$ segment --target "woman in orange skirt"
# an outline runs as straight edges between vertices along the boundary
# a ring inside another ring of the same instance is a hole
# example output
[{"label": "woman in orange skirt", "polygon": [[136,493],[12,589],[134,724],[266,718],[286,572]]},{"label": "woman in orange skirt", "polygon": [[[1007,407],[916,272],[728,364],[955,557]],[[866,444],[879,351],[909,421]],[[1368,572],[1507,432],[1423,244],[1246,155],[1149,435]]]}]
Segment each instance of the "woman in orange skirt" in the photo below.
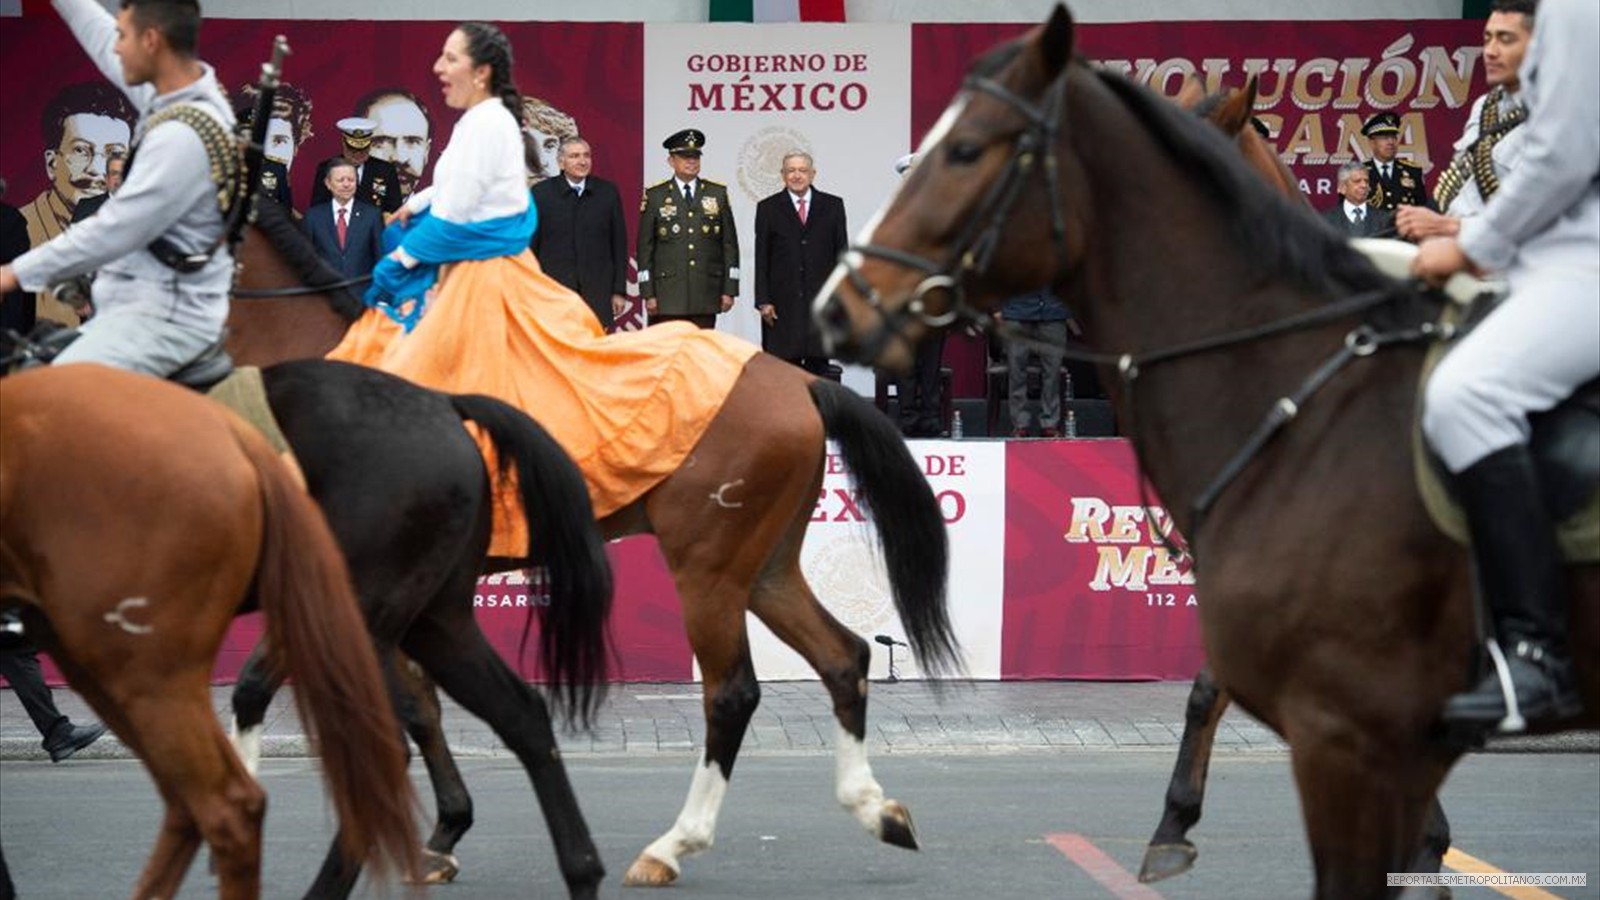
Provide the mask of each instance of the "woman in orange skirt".
[{"label": "woman in orange skirt", "polygon": [[[466,23],[451,32],[434,67],[447,105],[464,111],[435,167],[433,185],[413,195],[384,235],[391,252],[379,263],[367,298],[369,309],[328,357],[376,366],[438,390],[489,394],[519,407],[551,431],[584,472],[598,516],[605,516],[631,502],[679,467],[718,411],[746,363],[759,349],[737,338],[681,323],[607,335],[581,298],[543,273],[528,247],[538,217],[526,184],[526,147],[519,123],[520,95],[512,79],[512,55],[508,38],[491,24]],[[526,546],[510,491],[502,490],[492,553],[517,556]]]}]

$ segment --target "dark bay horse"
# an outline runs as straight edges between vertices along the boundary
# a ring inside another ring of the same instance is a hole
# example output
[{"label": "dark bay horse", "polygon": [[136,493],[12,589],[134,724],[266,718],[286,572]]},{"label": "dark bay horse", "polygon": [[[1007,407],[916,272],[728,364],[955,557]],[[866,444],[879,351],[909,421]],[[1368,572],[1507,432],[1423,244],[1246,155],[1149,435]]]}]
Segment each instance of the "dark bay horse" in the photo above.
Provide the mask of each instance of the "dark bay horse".
[{"label": "dark bay horse", "polygon": [[[955,668],[957,652],[945,604],[947,550],[944,523],[935,498],[896,429],[868,402],[832,382],[821,381],[768,355],[750,361],[685,466],[600,524],[607,537],[656,534],[682,603],[689,641],[703,673],[706,749],[675,825],[643,851],[626,874],[628,885],[665,885],[678,879],[683,857],[708,849],[742,739],[760,696],[746,636],[746,611],[754,614],[813,667],[829,690],[838,723],[836,797],[869,833],[892,846],[917,847],[910,815],[900,802],[886,798],[868,763],[865,746],[867,677],[871,645],[836,620],[818,601],[800,570],[800,549],[822,481],[826,439],[835,440],[877,528],[896,608],[924,671],[934,675]],[[334,346],[361,308],[346,292],[338,290],[313,295],[252,299],[236,296],[230,321],[230,351],[243,363],[322,356]],[[321,265],[299,231],[264,216],[241,250],[243,290],[269,290],[331,284],[339,277]],[[439,805],[439,826],[428,848],[445,864],[440,879],[453,876],[452,846],[471,823],[471,806],[437,726],[437,703],[422,697],[402,710],[427,757]],[[243,682],[238,690],[262,709],[271,689]],[[731,503],[726,486],[741,482]]]},{"label": "dark bay horse", "polygon": [[258,897],[265,794],[235,755],[211,708],[208,678],[227,627],[236,614],[259,608],[264,614],[276,664],[294,675],[300,717],[315,739],[339,820],[342,850],[354,858],[410,873],[416,861],[412,796],[403,745],[340,550],[319,511],[262,438],[227,411],[178,386],[91,365],[31,371],[0,381],[0,604],[19,613],[38,647],[50,652],[77,691],[147,766],[166,806],[159,838],[132,896],[174,897],[202,841],[213,851],[221,898]]},{"label": "dark bay horse", "polygon": [[[541,695],[524,684],[486,640],[472,611],[472,594],[488,548],[492,475],[462,421],[483,431],[496,449],[497,459],[517,475],[534,558],[504,561],[503,566],[546,565],[550,572],[551,605],[540,607],[539,664],[563,711],[584,720],[601,697],[606,674],[606,625],[611,595],[610,571],[581,474],[552,438],[527,416],[489,397],[442,395],[373,369],[333,362],[301,361],[262,369],[266,399],[349,564],[371,636],[397,705],[410,705],[410,667],[393,665],[398,647],[491,727],[525,765],[541,803],[571,894],[591,897],[605,873],[559,759],[550,714]],[[314,896],[347,893],[360,871],[333,847],[311,891]],[[241,753],[252,772],[258,751],[265,698],[239,734]],[[280,683],[285,674],[265,657],[267,642],[246,663],[256,682]]]},{"label": "dark bay horse", "polygon": [[[1266,187],[1221,134],[1121,76],[1098,72],[1074,57],[1071,15],[1060,6],[1045,25],[982,59],[923,147],[920,160],[818,297],[817,314],[836,354],[904,371],[914,345],[933,330],[990,311],[1007,297],[1048,284],[1074,308],[1094,346],[1143,470],[1194,547],[1207,658],[1235,701],[1287,740],[1315,867],[1318,898],[1387,897],[1386,872],[1407,872],[1437,790],[1466,744],[1440,732],[1443,700],[1469,683],[1476,642],[1467,553],[1434,527],[1415,489],[1409,442],[1424,347],[1401,341],[1378,348],[1370,335],[1421,324],[1412,293],[1383,277],[1339,238]],[[1569,569],[1574,648],[1587,710],[1573,725],[1594,724],[1600,698],[1600,566]],[[1288,425],[1239,466],[1229,466],[1272,410]],[[1301,390],[1319,369],[1328,373],[1317,390]]]},{"label": "dark bay horse", "polygon": [[[1177,758],[1164,800],[1162,816],[1148,844],[1139,874],[1140,881],[1150,883],[1179,875],[1191,868],[1199,852],[1187,834],[1201,818],[1210,758],[1217,730],[1231,699],[1209,669],[1202,669],[1195,677],[1185,709],[1185,726],[1180,739]],[[1245,86],[1207,95],[1197,80],[1191,79],[1175,99],[1180,107],[1192,110],[1220,129],[1233,143],[1246,165],[1295,207],[1309,214],[1314,210],[1293,175],[1267,140],[1248,125],[1256,94],[1257,81],[1252,77]],[[1406,871],[1417,873],[1438,873],[1450,844],[1449,822],[1436,796],[1432,806],[1419,851]]]}]

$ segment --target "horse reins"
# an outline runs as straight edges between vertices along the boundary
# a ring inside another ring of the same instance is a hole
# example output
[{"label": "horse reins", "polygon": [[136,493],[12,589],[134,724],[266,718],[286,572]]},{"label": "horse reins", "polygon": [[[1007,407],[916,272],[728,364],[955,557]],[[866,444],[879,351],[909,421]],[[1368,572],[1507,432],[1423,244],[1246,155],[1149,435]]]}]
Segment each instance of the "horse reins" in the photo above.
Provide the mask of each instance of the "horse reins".
[{"label": "horse reins", "polygon": [[[1169,347],[1137,353],[1100,352],[1077,349],[1031,338],[1010,322],[998,321],[967,303],[961,279],[985,272],[997,247],[1006,217],[1017,200],[1042,149],[1054,238],[1064,261],[1066,254],[1065,218],[1059,198],[1059,168],[1054,142],[1063,115],[1066,68],[1045,93],[1043,108],[988,78],[967,77],[963,89],[985,92],[1008,104],[1028,120],[1028,130],[1022,134],[1000,180],[989,191],[944,265],[908,252],[872,244],[854,245],[850,251],[926,273],[905,305],[885,312],[882,295],[866,281],[847,253],[841,262],[852,285],[879,314],[879,326],[864,343],[861,358],[874,359],[892,339],[906,340],[902,326],[914,318],[932,330],[964,322],[1008,342],[1060,354],[1068,360],[1115,367],[1126,402],[1130,439],[1136,448],[1141,442],[1134,388],[1139,375],[1154,365],[1317,327],[1362,314],[1415,292],[1421,281],[1370,290],[1275,321]],[[1349,363],[1387,346],[1449,340],[1454,328],[1423,322],[1413,328],[1381,332],[1364,323],[1347,332],[1339,348],[1307,376],[1294,392],[1278,399],[1240,447],[1207,484],[1191,506],[1190,534],[1197,535],[1206,514],[1270,440],[1298,415],[1305,403]],[[924,296],[941,288],[952,298],[948,309],[937,315],[928,314]],[[1135,454],[1141,504],[1148,521],[1154,522],[1142,460]],[[1157,529],[1163,547],[1177,559],[1194,555],[1171,542],[1170,529]]]},{"label": "horse reins", "polygon": [[371,274],[319,285],[309,286],[297,286],[269,289],[236,289],[231,292],[232,297],[246,299],[262,299],[312,295],[359,286],[373,281]]}]

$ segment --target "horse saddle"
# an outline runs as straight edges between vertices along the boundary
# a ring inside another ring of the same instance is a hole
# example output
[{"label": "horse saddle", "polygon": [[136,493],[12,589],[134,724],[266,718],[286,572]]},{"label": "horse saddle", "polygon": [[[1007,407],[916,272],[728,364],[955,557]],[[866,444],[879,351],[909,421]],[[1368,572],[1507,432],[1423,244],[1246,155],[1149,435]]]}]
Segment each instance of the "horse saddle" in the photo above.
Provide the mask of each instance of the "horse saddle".
[{"label": "horse saddle", "polygon": [[[225,347],[226,333],[196,358],[168,376],[168,380],[204,393],[228,377],[234,371],[234,364]],[[48,364],[80,337],[80,330],[42,322],[26,339],[14,365],[18,371]]]},{"label": "horse saddle", "polygon": [[[1564,556],[1569,563],[1600,563],[1600,377],[1581,385],[1571,396],[1550,410],[1530,415],[1531,446],[1545,503],[1555,526]],[[1450,491],[1451,480],[1442,465],[1426,446],[1418,425],[1413,432],[1416,475],[1425,505],[1438,527],[1454,539],[1465,544],[1468,540],[1465,516]],[[1465,334],[1492,309],[1499,298],[1488,294],[1466,309],[1448,304],[1439,321],[1454,327],[1458,335]],[[1425,362],[1418,394],[1435,366],[1450,349],[1449,343],[1434,344]]]},{"label": "horse saddle", "polygon": [[[200,392],[230,409],[258,430],[279,454],[289,454],[289,446],[271,410],[260,369],[256,367],[235,367],[225,347],[226,334],[195,359],[171,375],[166,379]],[[78,330],[46,323],[40,325],[28,338],[17,340],[20,348],[8,358],[16,371],[47,365],[80,336]]]}]

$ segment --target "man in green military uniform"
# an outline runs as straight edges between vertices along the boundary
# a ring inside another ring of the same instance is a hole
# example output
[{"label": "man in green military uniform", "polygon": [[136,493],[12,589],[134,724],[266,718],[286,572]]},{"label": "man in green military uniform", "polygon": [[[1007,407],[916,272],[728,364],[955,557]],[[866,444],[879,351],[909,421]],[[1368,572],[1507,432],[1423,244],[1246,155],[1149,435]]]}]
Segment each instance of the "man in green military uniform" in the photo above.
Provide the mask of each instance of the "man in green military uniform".
[{"label": "man in green military uniform", "polygon": [[673,133],[663,144],[675,176],[646,189],[641,202],[637,258],[640,293],[651,325],[673,320],[690,321],[702,328],[713,328],[717,314],[729,312],[739,291],[739,243],[725,185],[698,177],[705,134],[692,128]]},{"label": "man in green military uniform", "polygon": [[1371,208],[1392,212],[1400,205],[1435,207],[1427,195],[1421,169],[1396,159],[1401,119],[1395,112],[1376,113],[1365,122],[1361,132],[1370,140],[1371,158],[1366,162],[1371,188],[1368,204]]}]

